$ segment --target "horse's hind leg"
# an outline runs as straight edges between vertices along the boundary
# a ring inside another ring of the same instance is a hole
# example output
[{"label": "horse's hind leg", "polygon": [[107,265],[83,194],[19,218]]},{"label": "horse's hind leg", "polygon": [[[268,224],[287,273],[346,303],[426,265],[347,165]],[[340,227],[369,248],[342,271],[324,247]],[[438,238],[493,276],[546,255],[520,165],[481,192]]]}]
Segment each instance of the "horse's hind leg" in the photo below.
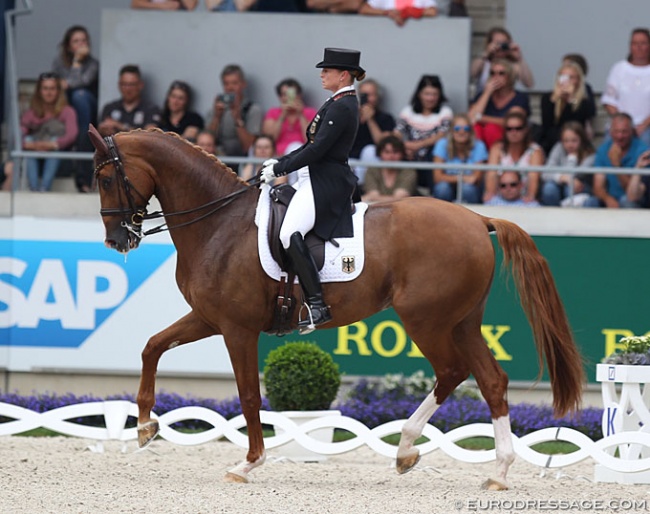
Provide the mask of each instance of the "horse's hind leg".
[{"label": "horse's hind leg", "polygon": [[175,347],[214,335],[216,333],[214,329],[203,322],[192,311],[159,333],[151,337],[147,343],[142,353],[142,368],[140,384],[137,400],[139,410],[138,423],[138,442],[140,447],[144,447],[152,441],[159,431],[159,425],[157,421],[151,419],[151,411],[155,403],[155,377],[159,360],[164,352]]}]

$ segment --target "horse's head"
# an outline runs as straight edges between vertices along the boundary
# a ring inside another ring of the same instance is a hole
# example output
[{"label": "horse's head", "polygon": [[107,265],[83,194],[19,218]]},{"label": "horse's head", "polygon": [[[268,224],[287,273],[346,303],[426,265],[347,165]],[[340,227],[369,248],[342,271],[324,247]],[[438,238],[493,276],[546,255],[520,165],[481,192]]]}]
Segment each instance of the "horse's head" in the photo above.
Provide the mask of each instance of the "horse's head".
[{"label": "horse's head", "polygon": [[106,231],[105,245],[125,254],[130,250],[137,248],[142,237],[142,223],[146,213],[146,207],[155,190],[155,184],[143,160],[134,155],[130,155],[126,149],[118,150],[113,136],[103,138],[92,124],[88,133],[95,150],[94,161],[94,175],[99,190],[101,207],[100,212]]}]

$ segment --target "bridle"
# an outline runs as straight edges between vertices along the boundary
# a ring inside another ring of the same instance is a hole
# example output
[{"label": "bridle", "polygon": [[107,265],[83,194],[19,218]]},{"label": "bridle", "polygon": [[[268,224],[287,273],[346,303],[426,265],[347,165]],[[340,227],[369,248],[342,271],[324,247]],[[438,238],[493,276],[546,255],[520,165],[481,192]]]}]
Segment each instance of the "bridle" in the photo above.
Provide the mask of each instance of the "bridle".
[{"label": "bridle", "polygon": [[[140,193],[127,176],[116,144],[112,135],[103,138],[108,148],[109,158],[96,165],[93,172],[95,180],[97,180],[99,172],[108,165],[112,164],[115,169],[118,181],[118,194],[120,206],[116,208],[103,208],[99,211],[101,216],[122,216],[121,226],[140,241],[146,236],[193,224],[213,214],[220,209],[228,205],[242,193],[248,190],[247,188],[237,190],[225,196],[191,209],[166,214],[162,211],[147,212],[148,200],[144,195]],[[171,226],[165,223],[143,232],[142,227],[144,221],[166,217],[189,214],[201,211],[209,207],[213,208],[199,216],[188,221]],[[133,195],[133,191],[145,202],[144,206],[138,206]],[[262,181],[257,177],[248,180],[250,186],[258,185]]]}]

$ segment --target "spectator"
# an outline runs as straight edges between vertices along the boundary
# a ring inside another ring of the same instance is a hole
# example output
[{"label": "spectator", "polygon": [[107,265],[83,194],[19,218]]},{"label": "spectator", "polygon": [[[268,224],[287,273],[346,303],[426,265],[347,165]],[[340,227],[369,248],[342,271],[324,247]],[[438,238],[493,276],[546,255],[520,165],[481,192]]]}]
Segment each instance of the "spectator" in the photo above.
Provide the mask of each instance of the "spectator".
[{"label": "spectator", "polygon": [[142,93],[144,85],[139,66],[130,64],[124,66],[120,69],[118,86],[122,97],[103,106],[98,129],[103,136],[108,136],[121,131],[126,131],[138,128],[148,128],[157,127],[160,122],[160,112],[158,107],[142,98]]},{"label": "spectator", "polygon": [[[562,126],[559,137],[559,141],[552,148],[546,163],[547,166],[560,167],[593,167],[595,156],[595,151],[583,125],[575,121],[569,121]],[[573,175],[566,173],[542,172],[541,204],[551,206],[582,206],[591,193],[593,181],[591,174],[579,174]],[[573,181],[573,197],[570,196],[570,181]]]},{"label": "spectator", "polygon": [[239,65],[231,64],[222,69],[221,76],[223,92],[215,98],[212,111],[208,117],[207,128],[215,134],[217,142],[218,154],[228,156],[247,156],[255,137],[260,133],[263,113],[260,106],[245,97],[246,82],[243,70]]},{"label": "spectator", "polygon": [[[612,117],[609,137],[601,145],[597,150],[594,165],[596,167],[634,168],[640,156],[649,148],[636,134],[632,117],[625,113],[617,112]],[[594,175],[593,192],[594,196],[588,199],[584,206],[592,207],[627,208],[636,206],[627,199],[626,192],[630,179],[630,174],[604,174],[600,173]]]},{"label": "spectator", "polygon": [[562,64],[571,63],[577,64],[580,68],[582,72],[584,80],[585,89],[588,97],[595,103],[595,98],[592,87],[587,80],[588,71],[589,71],[587,59],[581,54],[577,53],[570,53],[564,55],[562,59]]},{"label": "spectator", "polygon": [[[82,152],[93,152],[93,147],[87,135],[88,128],[91,123],[96,124],[97,108],[97,98],[99,63],[91,54],[90,45],[90,38],[86,28],[82,26],[76,25],[67,29],[59,46],[59,54],[54,60],[52,66],[53,71],[60,77],[62,86],[66,93],[68,102],[76,112],[79,131],[74,145],[76,150]],[[80,192],[89,192],[92,186],[93,168],[91,161],[80,160],[75,162],[75,181],[77,188]]]},{"label": "spectator", "polygon": [[13,162],[8,160],[0,166],[0,190],[5,191],[11,191],[13,183]]},{"label": "spectator", "polygon": [[[361,196],[363,201],[370,203],[382,201],[395,200],[415,195],[417,191],[417,174],[414,170],[383,167],[369,168],[366,177],[365,194]],[[377,155],[380,161],[389,162],[404,161],[405,149],[403,141],[394,135],[388,135],[381,140],[377,146]]]},{"label": "spectator", "polygon": [[209,154],[216,155],[216,143],[214,134],[211,132],[206,130],[202,130],[196,137],[196,145],[201,148]]},{"label": "spectator", "polygon": [[[505,115],[504,122],[505,131],[503,140],[494,144],[490,150],[487,163],[504,166],[540,166],[544,164],[544,154],[540,146],[533,141],[530,132],[530,128],[526,114],[520,108],[514,108]],[[539,172],[529,172],[524,174],[520,181],[523,189],[522,201],[537,204],[536,198],[539,187]],[[498,194],[499,182],[499,176],[504,172],[488,171],[485,178],[484,202],[486,203]]]},{"label": "spectator", "polygon": [[[252,147],[253,151],[253,157],[260,159],[267,160],[275,157],[278,155],[275,142],[271,136],[263,134],[256,137]],[[263,166],[261,164],[248,163],[242,168],[240,176],[243,180],[248,180],[257,175]],[[278,184],[287,182],[287,176],[276,178],[273,183],[277,185]]]},{"label": "spectator", "polygon": [[522,196],[522,192],[524,188],[524,184],[520,173],[516,171],[504,171],[498,179],[499,193],[491,197],[485,204],[492,206],[509,206],[532,207],[538,207],[539,203],[535,200]]},{"label": "spectator", "polygon": [[[453,117],[453,113],[444,94],[442,84],[438,76],[432,75],[423,75],[418,83],[409,105],[401,110],[394,133],[404,141],[407,160],[424,161],[430,161],[432,147],[446,135]],[[422,170],[418,178],[418,184],[430,191],[432,187],[432,172]]]},{"label": "spectator", "polygon": [[[458,114],[454,116],[452,129],[447,137],[439,140],[433,150],[434,163],[484,164],[488,157],[488,152],[483,142],[474,138],[473,130],[468,116],[464,114]],[[433,182],[433,197],[447,201],[454,201],[458,194],[458,184],[461,183],[462,202],[477,204],[481,202],[482,190],[482,180],[483,172],[479,170],[472,170],[434,169]]]},{"label": "spectator", "polygon": [[630,45],[630,50],[627,60],[617,62],[611,69],[608,76],[604,93],[601,98],[602,103],[610,116],[614,116],[618,112],[628,113],[633,119],[636,133],[646,145],[650,147],[650,30],[643,28],[632,30]]},{"label": "spectator", "polygon": [[358,10],[359,14],[380,16],[384,16],[388,17],[396,23],[400,27],[404,25],[409,18],[414,19],[419,19],[423,17],[435,17],[438,13],[436,0],[409,0],[405,1],[399,0],[365,0]]},{"label": "spectator", "polygon": [[[78,133],[76,114],[68,104],[58,75],[51,73],[42,73],[37,80],[36,88],[32,96],[29,109],[22,114],[21,121],[21,129],[23,137],[23,150],[42,152],[64,150],[73,145]],[[30,191],[49,191],[60,165],[60,160],[56,158],[28,158],[25,163]],[[39,175],[42,170],[42,177],[39,181]]]},{"label": "spectator", "polygon": [[[275,142],[277,149],[277,154],[284,155],[307,141],[306,132],[310,122],[317,113],[316,108],[305,106],[302,94],[302,88],[299,82],[292,78],[286,78],[276,85],[276,93],[280,101],[280,106],[270,108],[265,115],[262,127],[262,132],[270,136]],[[287,151],[291,144],[291,150]]]},{"label": "spectator", "polygon": [[[372,79],[365,79],[358,87],[360,106],[360,120],[356,138],[349,157],[366,161],[378,160],[376,146],[384,137],[391,134],[395,127],[395,120],[392,115],[381,110],[381,90],[378,82]],[[366,168],[358,165],[354,170],[359,180],[359,184],[363,185],[365,178]]]},{"label": "spectator", "polygon": [[589,133],[592,120],[596,113],[596,106],[594,100],[587,95],[582,69],[576,64],[572,62],[565,62],[558,70],[553,91],[542,96],[541,100],[542,124],[539,142],[547,155],[559,139],[560,128],[568,121],[578,121]]},{"label": "spectator", "polygon": [[192,98],[192,91],[190,86],[185,82],[177,80],[172,82],[167,93],[159,127],[165,131],[175,132],[190,141],[195,141],[198,134],[204,127],[204,121],[201,115],[191,110]]},{"label": "spectator", "polygon": [[502,140],[504,136],[504,116],[514,107],[519,107],[525,111],[526,116],[530,116],[530,108],[528,95],[514,89],[515,71],[510,61],[503,59],[494,59],[491,64],[490,77],[482,92],[476,96],[470,107],[469,112],[470,119],[474,122],[474,129],[476,136],[484,142],[489,150],[495,142]]},{"label": "spectator", "polygon": [[473,60],[470,71],[471,79],[475,86],[475,94],[480,94],[483,90],[490,79],[490,73],[492,65],[495,60],[506,60],[511,64],[513,77],[513,86],[518,81],[527,88],[531,88],[535,85],[532,73],[528,65],[524,59],[519,45],[513,41],[511,35],[506,29],[499,27],[494,27],[488,32],[485,44],[485,48],[481,56]]},{"label": "spectator", "polygon": [[357,13],[359,10],[364,0],[307,0],[307,7],[312,10],[315,11],[337,14],[346,13]]},{"label": "spectator", "polygon": [[[635,174],[631,176],[627,189],[627,193],[628,201],[634,205],[634,207],[641,207],[646,208],[650,207],[650,175],[645,175]],[[642,153],[639,157],[636,164],[636,168],[650,168],[650,150],[649,150]]]},{"label": "spectator", "polygon": [[194,10],[197,6],[199,0],[131,0],[131,8],[138,9],[167,10]]},{"label": "spectator", "polygon": [[217,12],[215,11],[228,12],[247,11],[252,10],[257,2],[256,0],[205,0],[207,10]]}]

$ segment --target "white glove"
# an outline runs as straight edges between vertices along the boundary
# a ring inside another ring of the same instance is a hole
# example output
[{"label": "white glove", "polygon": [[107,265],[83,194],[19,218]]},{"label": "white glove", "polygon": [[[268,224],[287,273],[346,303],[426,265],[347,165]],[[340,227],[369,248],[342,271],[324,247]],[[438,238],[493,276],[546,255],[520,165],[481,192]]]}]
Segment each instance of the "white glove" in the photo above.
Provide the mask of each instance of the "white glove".
[{"label": "white glove", "polygon": [[262,165],[264,167],[275,164],[280,161],[276,160],[278,159],[271,158],[264,161]]},{"label": "white glove", "polygon": [[274,164],[270,164],[262,168],[261,173],[261,177],[260,177],[263,182],[267,184],[271,182],[276,178],[277,178],[274,172]]}]

